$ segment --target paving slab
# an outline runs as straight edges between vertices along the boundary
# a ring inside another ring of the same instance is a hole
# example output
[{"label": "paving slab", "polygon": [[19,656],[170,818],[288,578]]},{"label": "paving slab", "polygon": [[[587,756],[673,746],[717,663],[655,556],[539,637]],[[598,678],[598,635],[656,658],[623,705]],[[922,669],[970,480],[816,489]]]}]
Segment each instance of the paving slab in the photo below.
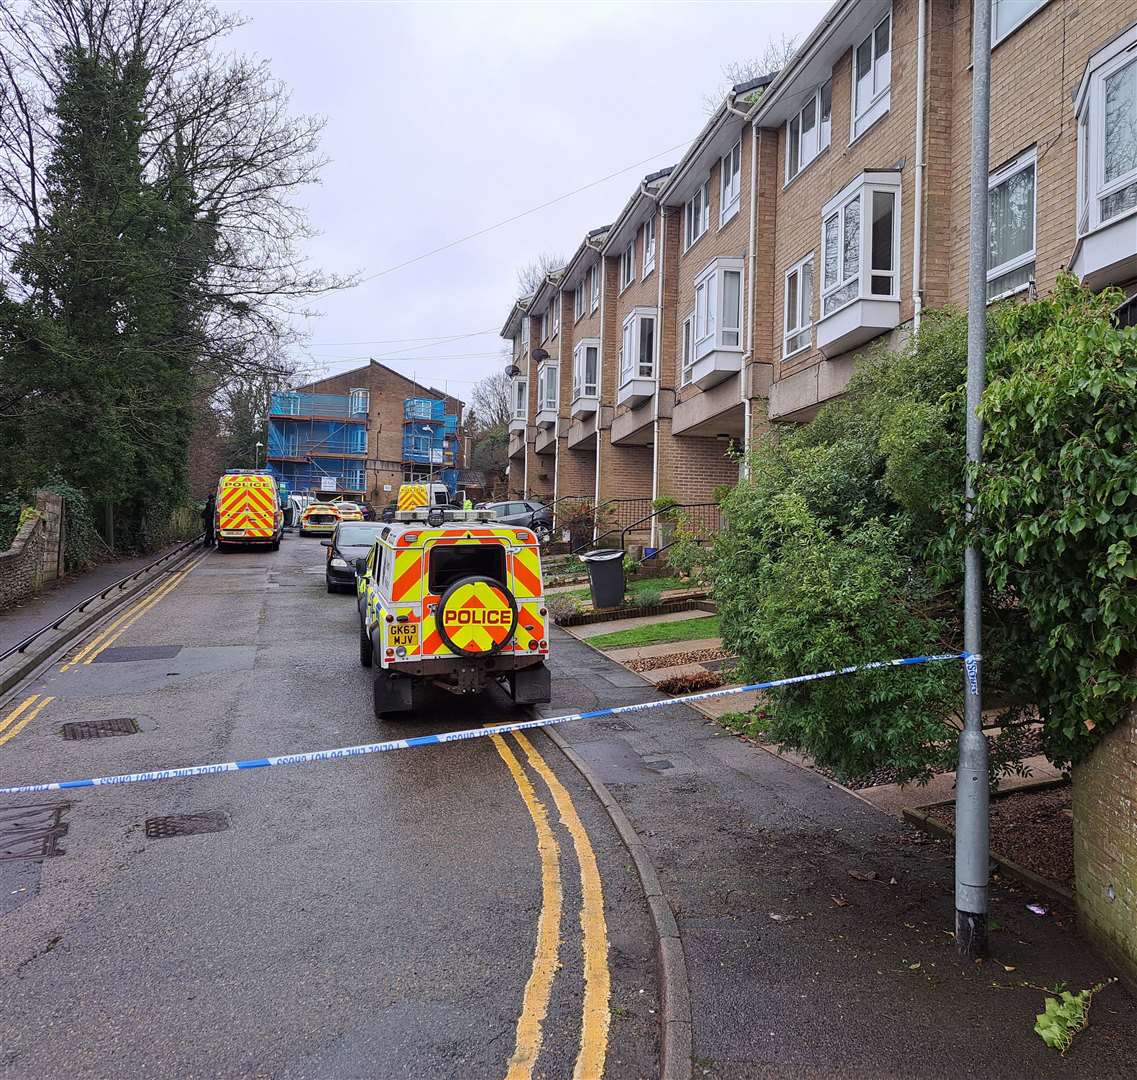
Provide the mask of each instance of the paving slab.
[{"label": "paving slab", "polygon": [[675,642],[608,650],[604,650],[606,656],[620,663],[636,660],[668,655],[675,653],[707,649],[722,649],[722,639],[718,637],[709,637],[679,642]]}]

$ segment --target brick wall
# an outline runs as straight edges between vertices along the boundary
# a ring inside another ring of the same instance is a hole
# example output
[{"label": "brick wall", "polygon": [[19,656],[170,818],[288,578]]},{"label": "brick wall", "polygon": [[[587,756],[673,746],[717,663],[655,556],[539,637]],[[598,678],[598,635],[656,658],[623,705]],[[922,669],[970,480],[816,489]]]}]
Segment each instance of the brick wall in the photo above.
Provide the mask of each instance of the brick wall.
[{"label": "brick wall", "polygon": [[1073,771],[1073,804],[1077,900],[1080,929],[1116,967],[1132,991],[1137,992],[1137,708],[1124,724],[1107,735],[1086,762]]}]

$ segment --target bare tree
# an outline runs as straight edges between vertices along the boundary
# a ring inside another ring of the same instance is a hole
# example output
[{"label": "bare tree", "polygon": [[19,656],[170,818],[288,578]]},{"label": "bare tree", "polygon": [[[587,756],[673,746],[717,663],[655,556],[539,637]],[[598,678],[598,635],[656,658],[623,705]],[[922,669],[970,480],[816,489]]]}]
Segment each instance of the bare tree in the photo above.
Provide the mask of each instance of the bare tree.
[{"label": "bare tree", "polygon": [[52,108],[69,52],[121,65],[143,64],[148,78],[143,108],[142,165],[145,181],[188,194],[188,212],[199,222],[208,222],[216,238],[205,275],[192,288],[193,340],[181,342],[206,381],[221,382],[232,375],[286,374],[285,348],[294,339],[293,316],[305,314],[304,300],[350,282],[309,269],[297,244],[312,233],[304,212],[294,201],[298,190],[315,183],[324,161],[317,148],[323,120],[289,113],[287,91],[262,62],[222,53],[218,43],[241,21],[201,0],[0,0],[0,288],[16,299],[29,289],[12,271],[12,259],[46,215],[44,165],[50,159],[56,133]]},{"label": "bare tree", "polygon": [[478,420],[478,426],[483,430],[498,427],[507,427],[512,415],[511,388],[511,379],[503,370],[484,377],[473,385],[471,392],[471,410]]},{"label": "bare tree", "polygon": [[533,294],[547,275],[551,272],[561,269],[567,261],[563,255],[547,252],[543,252],[517,269],[516,278],[519,297],[524,297]]},{"label": "bare tree", "polygon": [[[761,54],[748,60],[731,61],[721,67],[722,81],[714,91],[703,95],[704,111],[709,115],[715,112],[733,87],[764,75],[777,73],[788,63],[796,50],[797,39],[783,34],[780,38],[769,40]],[[760,91],[755,91],[749,100],[752,104],[760,95]]]}]

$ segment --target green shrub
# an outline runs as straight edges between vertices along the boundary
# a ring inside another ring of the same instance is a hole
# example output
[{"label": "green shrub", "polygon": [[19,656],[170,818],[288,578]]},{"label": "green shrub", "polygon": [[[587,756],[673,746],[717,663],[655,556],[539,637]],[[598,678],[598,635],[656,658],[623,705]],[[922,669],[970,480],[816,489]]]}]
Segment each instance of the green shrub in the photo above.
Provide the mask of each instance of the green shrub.
[{"label": "green shrub", "polygon": [[632,595],[631,602],[634,606],[641,607],[653,607],[659,605],[663,594],[659,588],[650,587],[646,587],[636,590]]}]

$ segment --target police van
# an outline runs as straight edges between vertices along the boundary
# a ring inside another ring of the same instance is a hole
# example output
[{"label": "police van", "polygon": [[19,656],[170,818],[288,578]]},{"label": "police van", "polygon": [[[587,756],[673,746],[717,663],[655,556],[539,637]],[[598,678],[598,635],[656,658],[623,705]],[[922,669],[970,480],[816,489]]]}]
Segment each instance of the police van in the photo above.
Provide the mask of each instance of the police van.
[{"label": "police van", "polygon": [[429,681],[459,695],[481,692],[492,680],[506,684],[514,700],[525,705],[550,701],[547,624],[538,541],[532,529],[500,524],[489,511],[445,509],[432,485],[402,485],[394,512],[380,530],[368,556],[356,564],[360,614],[360,663],[373,669],[373,702],[377,718],[413,710],[415,685]]}]

